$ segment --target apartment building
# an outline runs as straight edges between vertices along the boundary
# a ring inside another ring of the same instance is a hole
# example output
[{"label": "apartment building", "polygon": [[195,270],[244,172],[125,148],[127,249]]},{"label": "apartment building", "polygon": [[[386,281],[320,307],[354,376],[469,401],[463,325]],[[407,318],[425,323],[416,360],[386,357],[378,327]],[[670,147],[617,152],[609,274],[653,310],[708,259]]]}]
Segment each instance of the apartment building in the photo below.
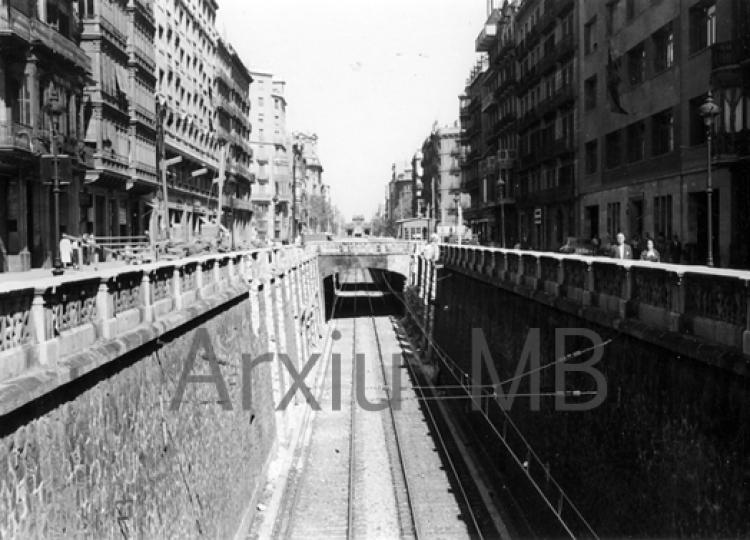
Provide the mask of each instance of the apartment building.
[{"label": "apartment building", "polygon": [[435,125],[430,135],[424,142],[422,148],[422,161],[425,205],[428,210],[427,214],[436,224],[436,231],[443,236],[452,234],[457,224],[457,205],[460,201],[456,198],[461,188],[461,170],[459,161],[461,154],[460,142],[461,130],[457,122],[452,125],[439,127]]},{"label": "apartment building", "polygon": [[93,0],[79,3],[79,15],[82,21],[81,47],[91,59],[92,77],[85,94],[88,120],[85,136],[86,148],[92,159],[86,173],[86,185],[81,188],[82,208],[80,232],[94,233],[100,241],[109,237],[137,237],[149,230],[150,202],[160,186],[156,168],[155,68],[154,47],[155,26],[152,0],[133,0],[129,2],[112,2],[108,0]]},{"label": "apartment building", "polygon": [[750,94],[747,87],[750,80],[750,3],[743,0],[664,0],[653,2],[643,0],[609,3],[587,0],[583,4],[584,48],[583,52],[584,106],[582,129],[583,144],[579,149],[579,161],[585,165],[580,178],[580,218],[582,235],[611,237],[621,230],[629,237],[679,238],[685,249],[683,261],[705,265],[708,255],[708,168],[707,129],[700,110],[711,90],[718,110],[713,126],[712,185],[713,259],[718,266],[750,267],[750,250],[747,239],[750,232],[748,173]]},{"label": "apartment building", "polygon": [[254,81],[250,91],[252,131],[250,141],[255,161],[253,168],[257,184],[253,190],[251,198],[253,207],[253,223],[259,238],[286,242],[290,237],[289,220],[291,213],[291,146],[286,125],[286,100],[284,94],[285,82],[274,78],[273,74],[259,71],[251,71]]},{"label": "apartment building", "polygon": [[251,124],[249,119],[250,105],[249,89],[253,80],[247,68],[229,42],[220,38],[217,42],[217,60],[215,69],[213,103],[216,121],[215,128],[221,150],[219,155],[225,160],[224,165],[225,178],[223,184],[219,182],[222,192],[222,222],[231,233],[235,245],[249,244],[254,238],[254,232],[251,225],[252,217],[252,208],[251,195],[254,178],[251,168],[253,153],[250,143]]},{"label": "apartment building", "polygon": [[460,116],[464,133],[464,146],[460,161],[464,170],[465,191],[470,194],[471,202],[464,215],[468,225],[476,237],[485,244],[513,245],[518,235],[516,201],[519,191],[516,171],[517,133],[516,128],[517,112],[516,19],[518,4],[514,2],[488,2],[487,11],[488,17],[475,42],[475,48],[480,56],[467,81],[466,92],[461,98]]},{"label": "apartment building", "polygon": [[[4,73],[0,91],[0,200],[0,270],[25,270],[31,267],[51,266],[57,232],[77,234],[84,230],[91,205],[86,190],[86,163],[89,158],[84,143],[89,109],[84,98],[84,88],[91,72],[91,61],[80,46],[80,22],[72,3],[61,0],[11,0],[0,6],[0,64]],[[53,153],[65,155],[58,163],[59,178],[67,183],[60,194],[59,231],[54,230],[55,219],[51,181],[52,162],[47,156]]]},{"label": "apartment building", "polygon": [[400,220],[415,217],[413,210],[414,188],[413,171],[411,160],[398,163],[392,163],[392,169],[391,178],[388,185],[388,219],[393,220]]},{"label": "apartment building", "polygon": [[297,186],[296,191],[298,211],[298,220],[310,230],[317,230],[320,226],[311,219],[311,205],[316,198],[320,202],[325,195],[325,189],[322,179],[323,168],[318,153],[318,136],[313,133],[295,132],[292,136],[293,140],[303,146],[302,159],[304,163],[304,172],[297,175]]},{"label": "apartment building", "polygon": [[576,119],[580,105],[577,77],[579,68],[576,56],[578,40],[577,22],[579,2],[572,0],[523,0],[515,13],[516,39],[518,119],[516,125],[518,137],[518,189],[516,195],[519,241],[537,249],[555,250],[565,243],[567,237],[575,234],[575,186],[577,175],[576,155],[578,123]]},{"label": "apartment building", "polygon": [[[180,162],[168,167],[166,174],[168,187],[168,224],[162,223],[161,212],[155,213],[152,222],[152,235],[161,234],[167,224],[172,238],[187,240],[199,235],[202,225],[218,216],[219,195],[214,180],[219,174],[219,157],[223,155],[221,142],[216,128],[217,121],[213,97],[215,92],[214,69],[216,65],[218,36],[215,27],[217,4],[212,0],[157,0],[155,4],[157,85],[157,121],[158,125],[157,142],[164,146],[157,148],[157,163],[181,157]],[[152,205],[158,209],[162,203],[156,199]],[[157,192],[155,199],[162,196]]]}]

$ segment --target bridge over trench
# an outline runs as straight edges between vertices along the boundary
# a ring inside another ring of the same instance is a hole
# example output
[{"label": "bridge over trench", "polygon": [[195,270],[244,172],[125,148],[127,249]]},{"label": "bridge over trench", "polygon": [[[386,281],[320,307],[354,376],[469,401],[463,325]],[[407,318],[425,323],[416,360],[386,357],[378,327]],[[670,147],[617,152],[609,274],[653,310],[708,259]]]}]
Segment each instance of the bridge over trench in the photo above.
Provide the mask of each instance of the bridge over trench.
[{"label": "bridge over trench", "polygon": [[195,256],[179,260],[68,273],[64,276],[0,281],[0,538],[71,536],[288,538],[333,537],[606,537],[749,536],[750,400],[748,394],[750,272],[444,244],[437,263],[422,258],[422,245],[383,238]]}]

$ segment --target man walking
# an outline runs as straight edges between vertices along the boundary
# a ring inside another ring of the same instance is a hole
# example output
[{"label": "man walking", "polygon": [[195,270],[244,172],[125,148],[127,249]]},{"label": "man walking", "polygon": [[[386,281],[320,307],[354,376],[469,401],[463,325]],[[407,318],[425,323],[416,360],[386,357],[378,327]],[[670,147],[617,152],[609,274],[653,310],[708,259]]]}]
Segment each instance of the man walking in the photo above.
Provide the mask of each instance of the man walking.
[{"label": "man walking", "polygon": [[616,236],[616,244],[612,246],[610,256],[616,259],[633,259],[633,252],[631,246],[625,242],[625,236],[622,232],[618,232]]}]

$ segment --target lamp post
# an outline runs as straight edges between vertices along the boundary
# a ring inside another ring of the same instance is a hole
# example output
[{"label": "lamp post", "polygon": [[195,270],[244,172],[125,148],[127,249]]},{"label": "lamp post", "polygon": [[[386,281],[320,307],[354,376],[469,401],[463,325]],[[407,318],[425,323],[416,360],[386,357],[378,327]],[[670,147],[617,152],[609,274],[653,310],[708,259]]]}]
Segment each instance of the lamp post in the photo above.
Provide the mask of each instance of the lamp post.
[{"label": "lamp post", "polygon": [[709,90],[706,100],[700,107],[699,112],[705,123],[707,136],[707,186],[706,190],[707,196],[708,245],[707,266],[714,266],[713,253],[713,216],[712,195],[713,191],[712,182],[712,132],[714,119],[720,112],[719,106],[714,101],[711,93]]},{"label": "lamp post", "polygon": [[462,230],[463,226],[462,222],[462,218],[461,195],[459,191],[454,194],[454,201],[456,205],[457,215],[457,227],[458,245],[462,245]]},{"label": "lamp post", "polygon": [[54,228],[54,254],[52,274],[57,276],[64,274],[64,268],[61,261],[60,246],[60,195],[62,191],[62,186],[59,173],[59,158],[57,148],[56,118],[61,112],[56,109],[57,101],[57,97],[54,93],[50,99],[48,110],[50,118],[50,147],[53,167],[52,174],[52,188],[54,204],[53,226]]},{"label": "lamp post", "polygon": [[301,157],[304,150],[304,144],[298,140],[298,141],[294,143],[292,147],[293,151],[293,166],[292,189],[292,218],[291,222],[292,228],[292,244],[296,243],[297,231],[297,221],[296,217],[297,213],[296,181],[297,173],[297,162]]},{"label": "lamp post", "polygon": [[505,214],[505,181],[502,177],[500,172],[497,184],[500,189],[500,198],[501,220],[501,247],[506,249],[506,237]]}]

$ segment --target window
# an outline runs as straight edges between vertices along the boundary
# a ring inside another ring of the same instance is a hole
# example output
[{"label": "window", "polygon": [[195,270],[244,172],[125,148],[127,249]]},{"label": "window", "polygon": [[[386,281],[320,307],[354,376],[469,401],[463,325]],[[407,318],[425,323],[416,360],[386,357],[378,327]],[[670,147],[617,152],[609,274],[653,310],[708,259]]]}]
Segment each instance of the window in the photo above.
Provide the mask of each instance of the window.
[{"label": "window", "polygon": [[586,143],[585,148],[585,168],[586,174],[592,174],[597,172],[598,164],[598,140],[593,140]]},{"label": "window", "polygon": [[584,26],[584,51],[586,55],[592,52],[596,49],[595,36],[596,21],[596,17],[594,17]]},{"label": "window", "polygon": [[690,35],[691,43],[690,49],[691,53],[699,51],[716,43],[716,9],[715,2],[702,2],[690,9]]},{"label": "window", "polygon": [[628,162],[634,162],[642,160],[645,158],[645,145],[646,141],[645,130],[645,123],[641,121],[627,127],[627,141],[628,146],[627,150],[628,158]]},{"label": "window", "polygon": [[655,53],[654,62],[654,69],[657,73],[663,71],[672,67],[674,63],[675,46],[674,37],[674,32],[670,23],[654,34],[653,37]]},{"label": "window", "polygon": [[643,82],[646,77],[646,53],[645,44],[641,43],[633,48],[627,53],[628,67],[628,74],[631,85],[637,85]]},{"label": "window", "polygon": [[674,118],[671,108],[652,117],[653,149],[653,155],[660,155],[674,151]]},{"label": "window", "polygon": [[621,230],[620,214],[621,204],[617,201],[612,203],[607,203],[607,231],[609,238],[613,240]]},{"label": "window", "polygon": [[621,134],[619,130],[606,135],[606,164],[608,168],[613,168],[619,166],[621,163]]},{"label": "window", "polygon": [[588,110],[595,108],[597,103],[597,76],[595,75],[585,81],[584,89],[585,109]]},{"label": "window", "polygon": [[665,195],[663,196],[658,196],[654,198],[653,218],[654,224],[654,232],[657,237],[662,236],[666,239],[670,239],[672,236],[672,195]]},{"label": "window", "polygon": [[264,99],[262,96],[258,98],[258,103],[259,107],[263,107],[264,105]]}]

